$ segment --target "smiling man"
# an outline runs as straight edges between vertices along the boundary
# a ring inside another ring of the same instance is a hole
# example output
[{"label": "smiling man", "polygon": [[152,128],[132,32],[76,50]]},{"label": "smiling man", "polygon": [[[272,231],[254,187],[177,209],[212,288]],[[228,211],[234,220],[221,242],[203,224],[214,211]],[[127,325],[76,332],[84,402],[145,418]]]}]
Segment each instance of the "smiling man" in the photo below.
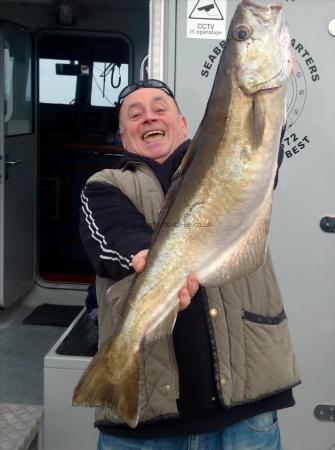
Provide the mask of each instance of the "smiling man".
[{"label": "smiling man", "polygon": [[[182,115],[171,90],[158,81],[159,87],[152,87],[144,81],[125,88],[121,93],[119,99],[119,129],[124,149],[131,154],[136,154],[150,159],[161,165],[181,146],[174,159],[179,163],[184,155],[190,141],[185,142],[187,135],[187,125],[186,118]],[[180,293],[181,310],[188,306],[191,298],[190,293],[194,294],[199,287],[195,279],[192,275],[189,279],[189,289],[183,289]],[[132,258],[132,265],[135,271],[139,272],[144,270],[148,249],[137,252]],[[171,181],[171,172],[165,183],[165,193]],[[170,163],[166,167],[171,171]],[[160,166],[155,166],[158,171]]]},{"label": "smiling man", "polygon": [[[267,302],[268,292],[276,302],[280,298],[270,261],[253,274],[230,285],[224,297],[221,290],[206,290],[199,286],[195,276],[190,274],[187,285],[179,292],[180,310],[173,331],[172,339],[163,338],[151,343],[143,342],[140,378],[140,421],[134,429],[121,422],[108,408],[97,408],[95,425],[100,431],[98,450],[135,450],[187,450],[221,449],[230,450],[279,450],[281,446],[276,410],[294,405],[291,389],[275,392],[253,402],[247,401],[226,409],[222,396],[222,385],[231,381],[221,378],[218,370],[219,358],[224,358],[227,365],[226,371],[239,382],[245,375],[243,363],[235,374],[235,368],[230,367],[229,341],[233,346],[237,335],[244,343],[244,337],[239,335],[242,329],[224,322],[225,308],[232,302],[238,302],[241,295],[246,297],[245,302]],[[82,193],[81,236],[86,251],[97,273],[96,285],[99,308],[99,339],[101,345],[119,326],[133,272],[141,272],[145,267],[147,254],[161,205],[188,147],[186,118],[181,114],[172,92],[167,85],[157,80],[146,80],[127,86],[119,96],[120,133],[125,150],[118,169],[107,169],[92,176],[88,181]],[[252,364],[262,364],[262,352],[255,354]],[[209,295],[218,307],[209,309],[208,304]],[[236,346],[235,350],[237,354],[245,348]],[[218,335],[214,324],[222,327]],[[230,335],[222,340],[224,330]],[[108,299],[105,294],[110,287]]]},{"label": "smiling man", "polygon": [[120,133],[125,150],[151,159],[161,164],[185,141],[187,134],[187,130],[186,119],[181,114],[177,105],[172,96],[157,88],[143,88],[135,91],[129,95],[124,99],[120,113]]}]

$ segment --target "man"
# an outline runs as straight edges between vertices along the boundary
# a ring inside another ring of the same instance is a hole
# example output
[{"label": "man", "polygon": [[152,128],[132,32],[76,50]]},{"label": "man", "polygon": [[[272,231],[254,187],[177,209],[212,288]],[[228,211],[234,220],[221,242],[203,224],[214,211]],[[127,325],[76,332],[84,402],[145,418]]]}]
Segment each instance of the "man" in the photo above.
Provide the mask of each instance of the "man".
[{"label": "man", "polygon": [[[225,288],[206,290],[199,286],[194,274],[189,275],[186,286],[179,292],[180,310],[173,332],[173,346],[146,347],[143,352],[144,375],[140,381],[141,412],[139,425],[133,429],[119,422],[112,411],[98,410],[96,425],[100,431],[99,450],[112,449],[171,449],[280,450],[281,446],[276,410],[294,405],[291,389],[299,380],[286,331],[279,331],[284,337],[276,357],[281,358],[281,347],[288,356],[283,362],[284,370],[276,377],[279,388],[273,388],[265,369],[262,378],[255,381],[253,367],[262,366],[262,358],[268,358],[267,354],[262,354],[262,344],[253,345],[247,333],[243,334],[240,316],[235,329],[235,318],[229,319],[229,305],[243,295],[248,305],[269,301],[275,309],[282,306],[270,260],[268,258],[263,268]],[[159,206],[188,147],[186,119],[180,112],[171,90],[159,80],[149,80],[130,85],[121,92],[119,99],[120,133],[125,151],[118,170],[104,171],[90,178],[83,192],[83,210],[81,222],[81,235],[84,245],[97,274],[100,341],[106,340],[112,326],[113,306],[105,300],[105,290],[115,281],[124,280],[134,271],[144,270],[153,230],[151,225],[157,220]],[[257,320],[264,320],[268,327],[283,327],[284,313],[272,318],[257,315]],[[238,386],[233,396],[241,400],[229,402],[227,385]],[[228,318],[222,325],[222,335],[216,319],[221,319],[221,311]],[[259,394],[249,395],[247,387],[254,383]],[[231,376],[231,380],[220,375],[221,367]],[[214,297],[218,308],[208,308]],[[122,286],[123,281],[112,286]],[[170,381],[162,383],[163,378]]]}]

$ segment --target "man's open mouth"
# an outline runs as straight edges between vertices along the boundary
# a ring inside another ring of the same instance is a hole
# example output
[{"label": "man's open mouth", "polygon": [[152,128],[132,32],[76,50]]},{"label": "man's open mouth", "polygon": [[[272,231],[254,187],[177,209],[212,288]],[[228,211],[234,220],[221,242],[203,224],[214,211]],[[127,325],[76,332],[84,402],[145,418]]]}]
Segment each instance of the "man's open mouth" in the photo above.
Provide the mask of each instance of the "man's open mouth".
[{"label": "man's open mouth", "polygon": [[162,130],[151,130],[146,132],[145,132],[142,137],[143,141],[144,140],[150,137],[155,136],[164,136],[165,134],[166,133]]}]

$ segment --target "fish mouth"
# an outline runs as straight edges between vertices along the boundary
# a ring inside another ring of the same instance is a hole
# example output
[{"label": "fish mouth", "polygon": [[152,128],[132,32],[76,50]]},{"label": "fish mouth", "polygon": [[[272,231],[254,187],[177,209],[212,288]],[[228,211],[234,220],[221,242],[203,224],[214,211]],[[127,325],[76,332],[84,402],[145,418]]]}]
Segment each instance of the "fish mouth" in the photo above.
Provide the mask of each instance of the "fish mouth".
[{"label": "fish mouth", "polygon": [[145,132],[142,136],[142,140],[145,140],[152,137],[165,136],[165,132],[163,130],[159,129],[153,129],[155,130],[150,130]]},{"label": "fish mouth", "polygon": [[277,8],[280,10],[284,7],[279,3],[273,3],[269,4],[266,6],[262,6],[257,4],[251,0],[243,0],[242,2],[243,6],[248,7],[248,6],[256,8],[256,10],[265,12],[269,10],[269,8]]},{"label": "fish mouth", "polygon": [[252,10],[252,13],[256,16],[261,18],[262,20],[267,22],[274,19],[275,22],[279,12],[283,9],[282,5],[278,3],[272,3],[266,6],[262,6],[257,4],[250,0],[243,0],[242,2],[242,6],[250,10]]}]

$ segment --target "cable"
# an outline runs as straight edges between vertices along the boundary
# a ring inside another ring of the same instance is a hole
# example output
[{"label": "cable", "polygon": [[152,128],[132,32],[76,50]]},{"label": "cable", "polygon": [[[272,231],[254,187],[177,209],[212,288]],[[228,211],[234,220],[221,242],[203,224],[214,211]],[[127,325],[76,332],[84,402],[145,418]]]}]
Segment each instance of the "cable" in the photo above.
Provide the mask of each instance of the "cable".
[{"label": "cable", "polygon": [[97,86],[103,97],[104,98],[106,99],[109,104],[110,102],[110,105],[114,107],[115,105],[115,101],[114,103],[110,101],[108,97],[105,95],[104,94],[103,90],[102,90],[97,81],[93,73],[93,79],[95,82]]}]

